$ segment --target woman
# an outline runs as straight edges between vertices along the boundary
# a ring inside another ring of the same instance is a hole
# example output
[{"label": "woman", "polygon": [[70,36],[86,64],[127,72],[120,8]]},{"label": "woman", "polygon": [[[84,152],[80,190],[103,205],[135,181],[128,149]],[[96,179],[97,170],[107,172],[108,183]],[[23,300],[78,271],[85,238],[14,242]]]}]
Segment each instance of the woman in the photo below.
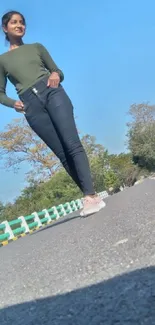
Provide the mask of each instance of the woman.
[{"label": "woman", "polygon": [[[95,193],[91,177],[89,165],[87,157],[78,135],[73,114],[73,107],[71,101],[65,92],[61,84],[64,78],[63,73],[55,64],[50,55],[43,45],[38,43],[30,44],[24,44],[22,39],[25,34],[26,24],[24,17],[20,12],[12,11],[5,14],[2,18],[2,27],[6,36],[6,40],[10,43],[9,51],[0,56],[0,103],[6,106],[14,108],[17,112],[24,113],[28,123],[35,133],[41,138],[60,160],[66,170],[84,194],[84,206],[81,215],[86,216],[98,211],[106,205]],[[6,95],[6,89],[7,77],[15,87],[20,100],[13,100]]]}]

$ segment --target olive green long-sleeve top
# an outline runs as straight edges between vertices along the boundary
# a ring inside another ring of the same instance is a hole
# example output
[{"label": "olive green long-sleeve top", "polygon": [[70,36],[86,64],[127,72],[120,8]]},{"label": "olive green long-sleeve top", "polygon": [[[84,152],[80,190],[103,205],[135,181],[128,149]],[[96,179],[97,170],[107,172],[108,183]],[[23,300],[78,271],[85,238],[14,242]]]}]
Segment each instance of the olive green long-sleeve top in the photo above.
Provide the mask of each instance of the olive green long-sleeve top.
[{"label": "olive green long-sleeve top", "polygon": [[24,44],[13,50],[7,52],[1,55],[0,56],[0,103],[6,106],[10,107],[14,107],[15,101],[7,96],[6,91],[7,79],[11,80],[10,81],[15,87],[18,95],[22,94],[26,90],[30,87],[34,85],[37,81],[42,79],[44,76],[49,75],[53,72],[58,72],[60,77],[60,82],[62,82],[64,78],[63,72],[59,69],[44,46],[38,43],[33,44]]}]

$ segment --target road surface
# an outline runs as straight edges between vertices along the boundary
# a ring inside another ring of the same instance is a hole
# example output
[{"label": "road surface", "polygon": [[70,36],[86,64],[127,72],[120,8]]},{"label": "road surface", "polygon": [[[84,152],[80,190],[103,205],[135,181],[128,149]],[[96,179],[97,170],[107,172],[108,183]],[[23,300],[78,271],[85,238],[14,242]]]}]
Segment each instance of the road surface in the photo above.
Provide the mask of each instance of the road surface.
[{"label": "road surface", "polygon": [[107,199],[107,206],[100,213],[85,219],[79,218],[78,214],[66,218],[39,231],[11,243],[5,247],[0,248],[0,325],[111,325],[155,325],[155,180],[147,179],[141,184],[128,189]]}]

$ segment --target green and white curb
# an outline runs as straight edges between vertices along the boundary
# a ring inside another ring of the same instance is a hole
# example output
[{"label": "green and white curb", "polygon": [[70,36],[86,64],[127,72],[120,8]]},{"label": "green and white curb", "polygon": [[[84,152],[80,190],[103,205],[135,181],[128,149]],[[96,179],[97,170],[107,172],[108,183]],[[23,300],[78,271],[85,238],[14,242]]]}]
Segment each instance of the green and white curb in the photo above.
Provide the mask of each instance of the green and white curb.
[{"label": "green and white curb", "polygon": [[[83,199],[79,199],[77,200],[64,203],[66,204],[61,204],[57,206],[52,207],[49,209],[43,209],[42,211],[38,212],[34,212],[30,215],[26,216],[21,216],[14,220],[8,221],[7,220],[3,221],[0,225],[0,247],[8,245],[9,243],[27,235],[27,234],[31,234],[35,231],[47,225],[52,223],[60,218],[61,218],[82,208],[83,206],[82,201],[83,203]],[[103,199],[107,197],[108,197],[108,192],[104,191],[97,194]]]}]

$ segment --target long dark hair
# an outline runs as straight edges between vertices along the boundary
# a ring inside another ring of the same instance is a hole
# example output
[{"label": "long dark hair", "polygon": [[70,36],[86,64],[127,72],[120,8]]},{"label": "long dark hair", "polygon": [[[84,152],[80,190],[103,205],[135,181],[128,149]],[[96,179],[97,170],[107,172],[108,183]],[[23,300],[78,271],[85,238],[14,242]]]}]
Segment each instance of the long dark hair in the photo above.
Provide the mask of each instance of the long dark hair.
[{"label": "long dark hair", "polygon": [[[14,14],[20,15],[23,21],[24,25],[26,25],[26,21],[24,15],[17,11],[11,11],[7,12],[7,13],[3,15],[2,20],[2,28],[7,28],[8,23],[11,19],[13,15],[16,15]],[[8,42],[9,40],[9,38],[6,32],[3,33],[5,33],[5,37]]]}]

